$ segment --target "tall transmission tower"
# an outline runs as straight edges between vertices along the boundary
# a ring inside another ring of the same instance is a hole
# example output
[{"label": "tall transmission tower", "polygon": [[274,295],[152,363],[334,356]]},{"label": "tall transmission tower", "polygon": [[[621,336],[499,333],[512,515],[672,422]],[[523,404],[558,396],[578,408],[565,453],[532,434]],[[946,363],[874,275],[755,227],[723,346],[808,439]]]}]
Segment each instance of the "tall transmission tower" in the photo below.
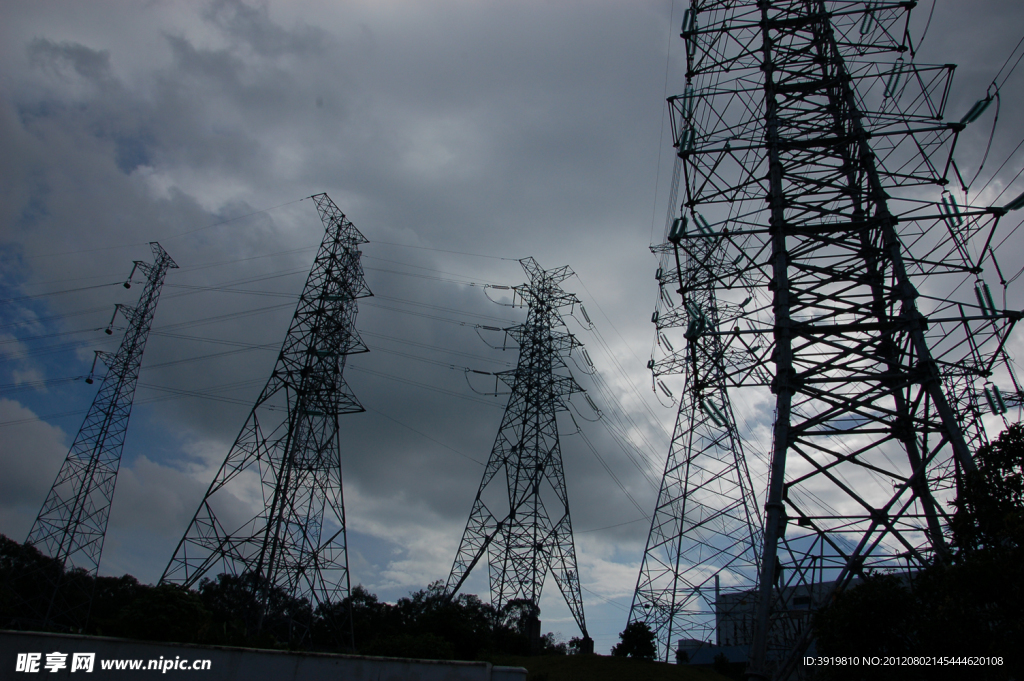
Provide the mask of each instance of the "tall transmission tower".
[{"label": "tall transmission tower", "polygon": [[[563,291],[559,284],[574,274],[567,266],[544,271],[532,257],[520,261],[531,282],[513,288],[528,308],[526,323],[505,330],[520,348],[517,369],[495,375],[512,390],[445,589],[449,597],[455,596],[477,563],[487,554],[492,602],[499,611],[514,601],[529,603],[529,633],[535,646],[540,638],[539,604],[546,575],[549,569],[584,637],[584,647],[592,652],[593,642],[587,633],[556,416],[557,412],[568,410],[563,397],[583,390],[569,373],[564,357],[581,343],[565,329],[560,310],[580,304],[576,295]],[[494,481],[503,472],[507,486]]]},{"label": "tall transmission tower", "polygon": [[[675,234],[670,242],[651,249],[660,256],[658,305],[652,319],[664,358],[648,362],[656,381],[660,375],[682,373],[685,380],[665,468],[628,621],[646,623],[655,635],[660,659],[671,660],[675,640],[687,640],[687,648],[731,643],[739,631],[722,632],[717,625],[717,608],[731,594],[741,594],[756,586],[761,535],[761,519],[727,388],[725,369],[726,344],[721,336],[709,332],[720,328],[721,315],[735,315],[743,306],[718,304],[715,290],[704,278],[704,268],[722,269],[722,253],[712,238],[693,243],[688,251],[679,250]],[[665,331],[685,328],[677,350]],[[658,386],[669,396],[671,391],[662,380]]]},{"label": "tall transmission tower", "polygon": [[[943,121],[953,67],[917,65],[909,29],[910,1],[692,1],[681,26],[687,62],[685,92],[669,99],[681,195],[671,194],[681,202],[660,252],[673,254],[688,324],[704,320],[691,367],[695,377],[709,376],[723,406],[726,387],[735,402],[774,404],[768,460],[753,471],[767,480],[757,591],[720,596],[716,611],[719,629],[740,623],[753,634],[735,643],[751,645],[750,675],[757,678],[788,678],[811,639],[810,614],[867,569],[911,570],[947,557],[948,504],[961,474],[974,468],[971,450],[986,439],[981,417],[986,400],[1005,409],[994,382],[1007,379],[1002,346],[1021,313],[997,307],[983,276],[986,266],[997,265],[990,244],[1001,215],[1024,204],[1020,199],[1002,207],[975,207],[946,189],[957,135],[971,120]],[[699,563],[678,566],[688,587],[700,581]],[[725,431],[735,429],[728,410],[716,404]],[[700,372],[702,343],[711,366]]]},{"label": "tall transmission tower", "polygon": [[[368,351],[355,329],[358,299],[371,295],[363,277],[359,245],[368,242],[325,193],[312,196],[326,231],[306,282],[273,371],[175,551],[160,581],[192,587],[204,576],[224,573],[242,578],[262,608],[257,620],[246,625],[259,632],[275,592],[307,601],[310,608],[340,603],[350,592],[338,416],[364,411],[342,377],[347,355]],[[300,643],[308,633],[307,614],[299,614],[288,623],[288,637]],[[241,523],[245,504],[256,507],[256,513]]]},{"label": "tall transmission tower", "polygon": [[[136,261],[125,285],[127,289],[136,270],[142,270],[147,280],[136,307],[117,305],[114,315],[119,311],[129,324],[116,353],[96,353],[107,364],[108,369],[78,433],[30,531],[26,542],[59,562],[63,569],[61,574],[55,574],[50,599],[29,616],[40,617],[45,625],[79,629],[87,624],[91,607],[93,581],[79,579],[71,570],[95,577],[98,572],[109,516],[143,354],[166,273],[177,266],[157,242],[151,245],[154,264]],[[112,334],[113,318],[105,332]],[[91,372],[87,382],[92,383]]]}]

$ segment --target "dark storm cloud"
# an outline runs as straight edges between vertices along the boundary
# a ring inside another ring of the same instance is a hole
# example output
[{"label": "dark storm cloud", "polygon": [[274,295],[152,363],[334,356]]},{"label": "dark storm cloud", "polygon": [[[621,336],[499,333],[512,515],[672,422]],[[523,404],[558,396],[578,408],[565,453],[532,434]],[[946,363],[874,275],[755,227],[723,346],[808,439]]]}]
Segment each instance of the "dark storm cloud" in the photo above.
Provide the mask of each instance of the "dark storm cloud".
[{"label": "dark storm cloud", "polygon": [[65,42],[58,44],[43,38],[32,40],[27,49],[30,64],[63,76],[65,68],[69,67],[80,76],[95,83],[109,82],[110,76],[110,53],[104,50],[93,50],[80,44]]},{"label": "dark storm cloud", "polygon": [[289,31],[271,20],[268,7],[264,5],[257,7],[247,5],[239,0],[218,0],[211,3],[202,14],[204,18],[219,27],[226,34],[249,46],[256,54],[269,57],[315,54],[321,51],[328,38],[327,33],[308,25]]}]

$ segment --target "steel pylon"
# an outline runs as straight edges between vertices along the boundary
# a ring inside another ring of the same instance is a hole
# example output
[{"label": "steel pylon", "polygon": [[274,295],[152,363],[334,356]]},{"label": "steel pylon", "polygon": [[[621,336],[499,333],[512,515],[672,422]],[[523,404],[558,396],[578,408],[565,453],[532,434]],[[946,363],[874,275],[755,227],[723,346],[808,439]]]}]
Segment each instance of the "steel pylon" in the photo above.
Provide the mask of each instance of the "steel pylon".
[{"label": "steel pylon", "polygon": [[565,327],[559,310],[580,304],[576,295],[561,290],[560,283],[574,274],[567,266],[544,271],[532,257],[520,261],[531,283],[514,287],[514,292],[528,308],[527,322],[504,330],[519,347],[517,369],[495,374],[511,390],[502,421],[471,510],[461,543],[445,588],[449,599],[457,593],[476,564],[487,554],[492,604],[500,611],[512,601],[528,602],[532,607],[530,635],[539,639],[539,604],[546,575],[550,571],[585,639],[592,646],[586,627],[556,415],[567,408],[564,397],[583,390],[569,373],[564,357],[581,344]]},{"label": "steel pylon", "polygon": [[[243,578],[264,611],[257,620],[246,625],[259,632],[273,591],[307,602],[310,609],[341,602],[350,592],[338,416],[364,411],[342,376],[348,355],[367,351],[356,330],[357,299],[371,295],[364,281],[359,245],[368,242],[325,193],[312,196],[326,231],[306,282],[273,371],[169,562],[161,581],[193,587],[201,578],[225,573]],[[291,642],[300,643],[308,634],[308,613],[288,624]],[[349,623],[337,623],[343,631]]]},{"label": "steel pylon", "polygon": [[[136,307],[117,305],[114,315],[119,311],[129,324],[116,352],[96,354],[109,367],[78,433],[29,533],[26,543],[59,562],[62,572],[51,575],[52,591],[46,604],[33,604],[28,617],[41,619],[44,625],[80,630],[87,624],[91,607],[94,580],[79,578],[84,575],[95,577],[98,573],[109,516],[143,354],[167,270],[178,267],[157,242],[151,245],[154,258],[153,264],[137,261],[124,286],[128,289],[135,271],[140,269],[146,276],[146,282]],[[106,331],[112,333],[113,318]],[[91,372],[87,382],[92,383]]]},{"label": "steel pylon", "polygon": [[722,377],[733,402],[773,404],[766,466],[755,466],[754,479],[766,479],[765,508],[757,590],[720,598],[718,625],[749,624],[751,653],[750,675],[760,678],[790,677],[810,640],[811,613],[867,569],[911,570],[947,556],[948,504],[960,473],[973,469],[972,450],[986,439],[981,414],[1000,374],[1003,343],[1020,314],[997,306],[982,275],[996,257],[988,247],[1001,215],[1020,206],[976,207],[947,188],[957,136],[970,119],[943,120],[953,67],[915,64],[909,29],[910,2],[723,1],[691,2],[682,25],[687,65],[685,90],[669,99],[680,189],[680,205],[660,250],[678,256],[682,297],[713,291],[718,325],[709,322],[701,337],[718,338]]},{"label": "steel pylon", "polygon": [[[703,240],[686,253],[669,243],[651,249],[660,256],[658,303],[653,317],[661,356],[648,362],[656,382],[659,376],[680,373],[685,376],[676,421],[628,620],[647,624],[655,635],[660,660],[672,660],[675,641],[684,640],[690,652],[704,645],[730,644],[738,632],[721,630],[717,623],[724,597],[749,591],[756,586],[761,538],[761,519],[725,379],[726,345],[721,336],[707,332],[721,328],[721,315],[734,316],[743,306],[718,304],[716,292],[703,275],[705,268],[720,269],[722,253],[713,240]],[[663,382],[655,387],[671,396],[671,389]],[[668,334],[680,345],[677,349]]]}]

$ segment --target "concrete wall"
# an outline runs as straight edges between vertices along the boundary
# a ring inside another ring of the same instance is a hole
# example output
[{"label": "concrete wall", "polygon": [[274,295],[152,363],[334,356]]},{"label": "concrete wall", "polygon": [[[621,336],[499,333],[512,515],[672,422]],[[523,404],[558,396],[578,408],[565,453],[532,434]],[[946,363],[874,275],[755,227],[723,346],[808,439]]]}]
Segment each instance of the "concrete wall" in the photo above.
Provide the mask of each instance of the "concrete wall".
[{"label": "concrete wall", "polygon": [[[438,661],[309,653],[297,653],[211,646],[142,642],[123,639],[27,632],[0,631],[0,679],[43,679],[68,678],[89,681],[104,679],[190,679],[194,681],[244,681],[264,679],[284,681],[526,681],[527,670],[522,668],[496,667],[486,662]],[[96,653],[92,672],[72,670],[74,653]],[[121,660],[141,661],[141,669],[103,669],[103,663]],[[64,667],[52,672],[46,668],[48,654],[64,653]],[[209,660],[208,669],[175,669],[172,665],[182,666],[184,660],[190,666],[197,660]],[[18,671],[20,654],[22,668],[32,666],[27,654],[39,654],[36,671]],[[157,668],[149,668],[151,659]]]}]

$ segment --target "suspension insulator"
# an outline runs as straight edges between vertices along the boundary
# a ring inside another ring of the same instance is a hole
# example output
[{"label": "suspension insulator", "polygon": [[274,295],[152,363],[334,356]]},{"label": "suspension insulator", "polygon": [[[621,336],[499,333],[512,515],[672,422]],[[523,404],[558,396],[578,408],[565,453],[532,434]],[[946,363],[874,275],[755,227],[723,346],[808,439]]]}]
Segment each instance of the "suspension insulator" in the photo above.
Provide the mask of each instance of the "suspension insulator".
[{"label": "suspension insulator", "polygon": [[875,21],[873,13],[873,2],[865,2],[865,13],[861,23],[859,31],[862,36],[866,35],[872,31],[874,27]]},{"label": "suspension insulator", "polygon": [[714,235],[714,232],[711,228],[707,220],[699,213],[695,211],[694,216],[698,229],[704,236],[709,237]]},{"label": "suspension insulator", "polygon": [[960,124],[970,124],[980,117],[988,107],[993,99],[992,95],[979,100],[978,100],[961,120]]},{"label": "suspension insulator", "polygon": [[670,398],[670,399],[674,399],[673,393],[671,391],[662,380],[659,379],[657,382],[659,386],[666,396]]},{"label": "suspension insulator", "polygon": [[885,92],[885,97],[894,98],[899,87],[905,64],[902,58],[896,61],[896,63],[887,81]]},{"label": "suspension insulator", "polygon": [[684,216],[674,220],[668,235],[668,241],[674,244],[678,244],[686,234],[687,218]]},{"label": "suspension insulator", "polygon": [[998,386],[994,385],[992,387],[994,397],[997,405],[999,409],[999,414],[1004,414],[1008,411]]},{"label": "suspension insulator", "polygon": [[941,200],[941,204],[940,209],[943,214],[946,221],[951,230],[961,226],[964,222],[958,206],[952,196],[943,193]]},{"label": "suspension insulator", "polygon": [[1004,211],[1014,211],[1024,206],[1024,193],[1020,195],[1004,207]]}]

